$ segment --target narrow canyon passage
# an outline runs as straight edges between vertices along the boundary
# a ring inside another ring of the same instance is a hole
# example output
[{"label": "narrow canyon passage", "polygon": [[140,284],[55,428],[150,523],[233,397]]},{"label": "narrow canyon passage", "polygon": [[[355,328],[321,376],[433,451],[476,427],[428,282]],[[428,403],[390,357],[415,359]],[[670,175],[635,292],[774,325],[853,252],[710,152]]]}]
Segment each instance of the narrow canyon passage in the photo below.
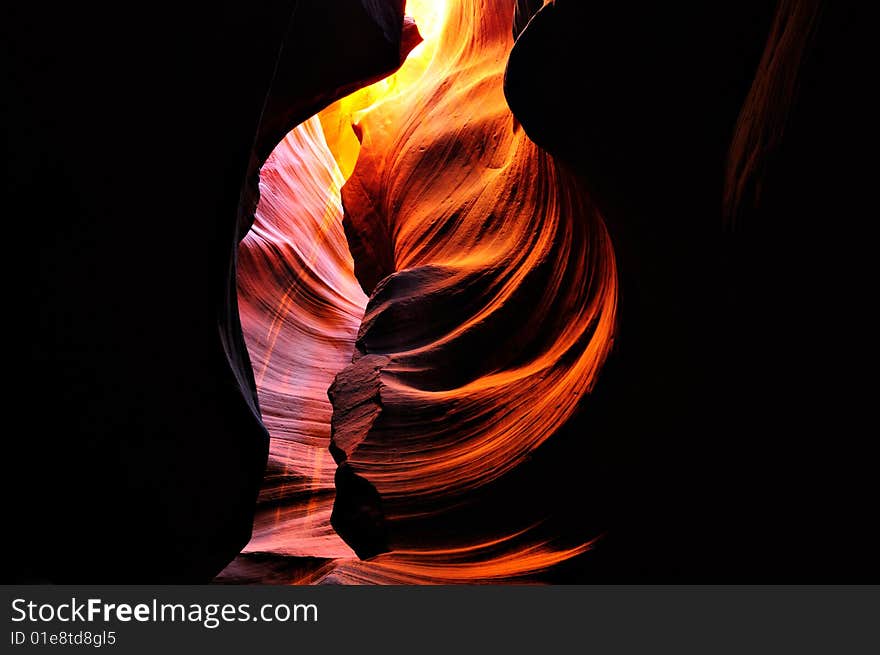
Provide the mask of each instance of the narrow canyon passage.
[{"label": "narrow canyon passage", "polygon": [[[617,290],[613,250],[601,217],[578,182],[529,141],[510,114],[502,92],[503,70],[512,44],[513,4],[509,0],[437,2],[411,0],[406,8],[425,38],[397,73],[338,102],[293,130],[277,147],[262,169],[256,222],[239,249],[238,290],[242,325],[254,370],[264,422],[271,435],[269,463],[250,545],[221,577],[295,582],[435,583],[522,580],[589,549],[589,542],[558,544],[533,512],[506,512],[464,533],[449,527],[463,504],[479,506],[478,513],[497,514],[480,494],[522,464],[566,422],[593,385],[613,342]],[[338,460],[344,473],[342,486],[334,485]]]},{"label": "narrow canyon passage", "polygon": [[267,0],[259,2],[181,3],[134,13],[113,4],[13,5],[8,18],[7,213],[13,236],[10,314],[14,429],[7,430],[9,580],[26,584],[361,583],[859,583],[877,569],[870,426],[874,391],[860,372],[873,364],[874,259],[865,148],[870,152],[866,21],[856,7],[820,0],[628,5],[577,0]]}]

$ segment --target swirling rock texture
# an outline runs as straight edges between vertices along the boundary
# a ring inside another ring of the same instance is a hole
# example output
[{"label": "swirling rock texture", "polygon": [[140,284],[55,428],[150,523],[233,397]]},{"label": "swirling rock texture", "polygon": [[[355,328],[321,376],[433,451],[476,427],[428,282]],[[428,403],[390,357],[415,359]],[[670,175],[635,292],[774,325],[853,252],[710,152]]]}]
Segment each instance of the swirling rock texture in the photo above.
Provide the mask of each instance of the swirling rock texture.
[{"label": "swirling rock texture", "polygon": [[[502,2],[425,3],[434,31],[421,53],[380,91],[344,101],[291,133],[264,166],[256,225],[240,247],[239,290],[242,315],[266,423],[273,437],[269,472],[250,552],[223,574],[226,580],[275,575],[282,556],[321,558],[312,565],[290,562],[286,581],[385,582],[472,582],[523,579],[588,549],[588,542],[556,545],[553,530],[535,525],[551,514],[552,497],[533,486],[529,492],[544,509],[523,505],[519,515],[503,505],[501,490],[512,484],[525,489],[528,482],[510,475],[569,419],[594,384],[612,344],[616,309],[616,277],[613,251],[603,221],[580,184],[529,141],[510,115],[502,91],[503,71],[512,42],[513,4]],[[338,125],[356,118],[359,145],[352,154]],[[330,504],[334,502],[332,526],[365,562],[358,562],[330,528]],[[339,197],[343,168],[350,168],[354,157],[357,162]]]},{"label": "swirling rock texture", "polygon": [[[808,324],[812,294],[853,298],[841,283],[862,258],[844,263],[815,240],[838,241],[819,225],[853,199],[848,182],[857,174],[846,155],[855,139],[851,113],[854,77],[848,11],[813,2],[741,3],[727,7],[627,7],[559,0],[553,2],[463,3],[445,6],[436,53],[403,83],[333,107],[321,116],[328,147],[343,173],[344,228],[353,259],[351,273],[370,296],[356,334],[352,316],[345,345],[354,357],[331,386],[331,449],[339,465],[332,525],[365,561],[327,554],[319,561],[276,557],[286,549],[278,542],[242,563],[242,580],[343,582],[479,582],[517,579],[602,580],[797,579],[809,570],[827,580],[853,579],[870,561],[871,540],[863,529],[867,478],[853,459],[827,445],[816,452],[809,423],[839,435],[833,425],[852,427],[858,391],[834,361],[803,357],[814,338],[796,326]],[[819,528],[813,518],[841,535],[817,551],[801,543]],[[515,121],[497,93],[512,27],[516,40],[505,70],[504,91]],[[830,137],[822,116],[848,126],[851,142]],[[839,386],[818,394],[808,367]],[[722,201],[739,226],[731,233],[722,232]],[[581,524],[580,540],[559,546],[573,522]],[[523,132],[565,164],[555,163],[523,137]],[[324,151],[309,164],[334,168]],[[817,251],[835,267],[809,265]],[[613,335],[617,347],[596,377]],[[839,330],[825,323],[824,328],[845,349]],[[597,207],[616,241],[613,254]],[[352,143],[347,123],[354,122],[360,143]],[[799,189],[799,180],[810,180],[811,194]],[[833,466],[854,472],[842,481]]]},{"label": "swirling rock texture", "polygon": [[192,582],[209,580],[254,536],[221,580],[274,582],[477,582],[519,580],[642,582],[863,582],[878,576],[871,441],[875,347],[872,205],[869,80],[861,47],[875,38],[873,24],[846,3],[794,0],[678,5],[525,0],[409,1],[426,39],[397,75],[325,106],[394,70],[420,39],[400,0],[269,0],[258,3],[157,3],[131,17],[115,3],[3,4],[9,64],[4,112],[10,311],[13,392],[4,442],[5,562],[17,582]]},{"label": "swirling rock texture", "polygon": [[264,423],[272,436],[268,467],[261,498],[261,508],[250,550],[298,556],[329,557],[352,556],[351,551],[332,530],[329,520],[334,494],[334,463],[328,449],[331,408],[326,393],[335,375],[350,360],[366,299],[353,275],[353,264],[343,233],[340,188],[344,180],[326,144],[319,119],[314,117],[292,132],[277,147],[261,170],[260,203],[255,224],[239,247],[238,284],[242,322],[254,366]]},{"label": "swirling rock texture", "polygon": [[[581,188],[518,130],[502,94],[503,71],[511,44],[512,3],[461,3],[451,4],[436,56],[410,95],[374,108],[358,123],[363,145],[355,171],[342,190],[347,232],[359,281],[371,296],[358,335],[356,356],[329,391],[334,406],[332,451],[340,465],[339,476],[357,476],[376,489],[382,505],[369,507],[370,517],[384,513],[391,545],[398,543],[393,522],[442,510],[510,471],[563,424],[593,385],[611,345],[615,319],[616,287],[613,251],[600,216]],[[370,502],[339,490],[335,525],[364,554],[374,554],[383,544],[358,542],[359,530],[347,522],[368,520],[348,513]]]}]

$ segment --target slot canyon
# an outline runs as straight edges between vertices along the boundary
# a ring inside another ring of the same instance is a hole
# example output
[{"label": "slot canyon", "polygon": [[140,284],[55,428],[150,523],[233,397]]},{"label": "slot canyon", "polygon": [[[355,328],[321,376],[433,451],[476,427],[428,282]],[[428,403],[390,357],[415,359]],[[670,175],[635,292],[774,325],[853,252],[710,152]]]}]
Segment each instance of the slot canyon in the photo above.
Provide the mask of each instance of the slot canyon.
[{"label": "slot canyon", "polygon": [[[513,6],[508,2],[411,2],[406,7],[425,38],[395,75],[339,101],[291,132],[263,166],[255,225],[240,247],[239,301],[264,418],[272,438],[268,474],[252,548],[255,555],[306,556],[322,559],[319,575],[371,582],[480,582],[520,578],[587,550],[588,542],[554,547],[552,533],[534,528],[547,517],[526,513],[478,530],[455,530],[455,511],[520,464],[573,414],[581,398],[592,388],[613,341],[616,300],[614,256],[602,218],[581,185],[530,142],[509,111],[503,95],[503,75],[512,40]],[[351,550],[372,560],[358,563]],[[494,513],[490,503],[479,512]]]},{"label": "slot canyon", "polygon": [[8,208],[24,259],[11,277],[16,373],[11,408],[24,421],[7,435],[7,537],[14,580],[51,583],[416,584],[737,582],[850,581],[873,564],[877,544],[864,517],[874,498],[867,445],[872,391],[849,367],[868,366],[872,350],[870,225],[861,219],[871,185],[855,154],[864,147],[864,79],[851,10],[819,0],[670,5],[551,0],[281,0],[178,4],[159,1],[125,21],[105,6],[18,7],[9,49],[31,73],[10,77],[10,92],[23,101],[8,112]]}]

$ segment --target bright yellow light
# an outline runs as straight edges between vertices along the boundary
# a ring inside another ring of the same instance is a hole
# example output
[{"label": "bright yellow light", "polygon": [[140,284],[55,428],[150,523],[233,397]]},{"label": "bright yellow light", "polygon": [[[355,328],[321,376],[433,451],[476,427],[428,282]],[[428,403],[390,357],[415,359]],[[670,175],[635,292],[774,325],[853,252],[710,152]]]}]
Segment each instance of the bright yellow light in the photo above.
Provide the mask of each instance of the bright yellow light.
[{"label": "bright yellow light", "polygon": [[413,18],[420,31],[424,41],[410,53],[409,59],[422,58],[426,50],[430,51],[427,58],[429,62],[436,48],[437,40],[443,28],[447,11],[447,0],[408,0],[406,6],[406,14]]},{"label": "bright yellow light", "polygon": [[345,178],[351,176],[360,150],[360,144],[352,128],[367,113],[382,103],[387,102],[401,94],[423,75],[432,62],[448,13],[448,0],[407,0],[406,14],[415,21],[423,40],[408,56],[402,67],[395,74],[348,95],[319,114],[327,142]]}]

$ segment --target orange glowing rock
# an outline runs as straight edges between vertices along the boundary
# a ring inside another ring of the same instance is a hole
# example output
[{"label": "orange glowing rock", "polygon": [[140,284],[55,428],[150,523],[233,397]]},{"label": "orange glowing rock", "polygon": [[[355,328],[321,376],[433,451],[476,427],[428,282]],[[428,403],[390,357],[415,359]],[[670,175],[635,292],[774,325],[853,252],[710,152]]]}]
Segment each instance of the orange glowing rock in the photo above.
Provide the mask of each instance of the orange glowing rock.
[{"label": "orange glowing rock", "polygon": [[[452,541],[430,534],[402,537],[393,528],[408,517],[442,518],[448,509],[479,496],[482,488],[509,473],[563,425],[592,386],[613,342],[617,289],[613,249],[601,218],[582,188],[519,130],[503,98],[502,77],[512,38],[513,3],[508,0],[410,1],[407,7],[426,38],[396,75],[343,99],[289,134],[263,168],[257,222],[240,249],[239,287],[242,321],[255,371],[264,419],[272,437],[270,466],[250,551],[333,560],[306,579],[362,583],[482,582],[521,579],[587,550],[590,544],[556,548],[528,522],[488,534],[479,526]],[[337,485],[335,527],[362,555],[391,550],[367,562],[358,561],[329,525],[335,467],[328,445],[348,482]]]},{"label": "orange glowing rock", "polygon": [[268,467],[252,541],[248,550],[320,557],[351,556],[351,552],[330,528],[329,519],[333,496],[334,463],[328,451],[331,408],[326,393],[335,373],[349,361],[366,299],[354,277],[352,262],[341,226],[342,210],[338,195],[343,179],[328,149],[318,119],[314,117],[290,133],[268,159],[261,172],[260,199],[253,228],[239,247],[238,288],[241,320],[256,378],[263,420],[271,435]]},{"label": "orange glowing rock", "polygon": [[[501,0],[491,3],[463,2],[450,4],[434,57],[419,78],[393,99],[374,104],[359,120],[362,147],[354,173],[343,188],[347,233],[361,285],[372,294],[358,336],[355,360],[334,389],[334,441],[340,461],[376,488],[387,519],[441,511],[513,469],[572,415],[581,397],[591,389],[612,343],[616,306],[616,278],[612,246],[601,218],[579,185],[519,131],[502,95],[502,77],[511,42],[512,4]],[[362,420],[350,421],[351,394],[375,399],[373,413],[361,409]],[[362,368],[362,388],[356,384],[358,367]],[[347,504],[341,493],[336,505]],[[373,361],[362,367],[363,356]]]}]

